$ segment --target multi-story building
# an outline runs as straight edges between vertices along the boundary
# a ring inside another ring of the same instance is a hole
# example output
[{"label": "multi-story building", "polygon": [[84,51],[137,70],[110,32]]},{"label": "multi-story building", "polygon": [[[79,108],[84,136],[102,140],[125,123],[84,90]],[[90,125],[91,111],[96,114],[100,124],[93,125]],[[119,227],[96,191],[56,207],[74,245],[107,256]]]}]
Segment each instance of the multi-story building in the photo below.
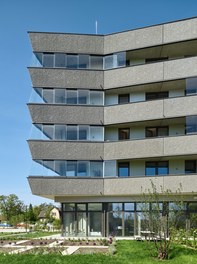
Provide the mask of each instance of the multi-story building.
[{"label": "multi-story building", "polygon": [[[170,210],[175,198],[179,199],[177,191],[181,185],[181,196],[184,201],[185,219],[195,217],[197,213],[197,78],[197,18],[183,20],[107,35],[97,35],[29,32],[35,58],[34,66],[29,69],[35,95],[28,105],[35,132],[28,141],[35,169],[28,178],[31,189],[33,194],[51,199],[62,204],[63,232],[65,236],[106,236],[113,233],[119,236],[131,236],[143,230],[143,218],[141,210],[142,201],[142,193],[151,188],[152,181],[161,193],[161,199]],[[170,190],[171,196],[161,192],[160,185],[165,190]],[[164,203],[160,203],[162,212]],[[191,221],[190,226],[196,224]]]}]

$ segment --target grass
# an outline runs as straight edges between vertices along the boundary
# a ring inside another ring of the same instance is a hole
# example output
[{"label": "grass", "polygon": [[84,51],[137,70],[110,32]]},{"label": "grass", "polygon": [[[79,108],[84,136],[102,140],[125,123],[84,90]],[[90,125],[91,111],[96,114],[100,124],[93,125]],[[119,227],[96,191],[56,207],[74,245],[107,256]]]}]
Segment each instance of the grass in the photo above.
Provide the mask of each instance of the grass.
[{"label": "grass", "polygon": [[1,239],[5,238],[8,239],[13,240],[21,238],[24,239],[24,238],[27,239],[38,238],[46,236],[50,236],[52,235],[59,234],[59,232],[51,232],[37,231],[37,232],[21,233],[10,233],[10,234],[8,233],[0,234],[0,239],[3,238]]},{"label": "grass", "polygon": [[[148,247],[146,242],[132,241],[117,241],[117,253],[114,255],[104,255],[100,254],[84,255],[80,255],[64,256],[52,254],[48,255],[7,255],[0,254],[0,263],[7,264],[53,264],[89,264],[87,263],[102,264],[106,263],[109,264],[143,264],[141,263],[150,264],[164,263],[175,264],[197,264],[197,250],[188,249],[182,246],[176,245],[173,246],[173,250],[170,254],[170,259],[166,261],[160,261],[155,258],[150,256]],[[150,249],[153,253],[153,243]]]}]

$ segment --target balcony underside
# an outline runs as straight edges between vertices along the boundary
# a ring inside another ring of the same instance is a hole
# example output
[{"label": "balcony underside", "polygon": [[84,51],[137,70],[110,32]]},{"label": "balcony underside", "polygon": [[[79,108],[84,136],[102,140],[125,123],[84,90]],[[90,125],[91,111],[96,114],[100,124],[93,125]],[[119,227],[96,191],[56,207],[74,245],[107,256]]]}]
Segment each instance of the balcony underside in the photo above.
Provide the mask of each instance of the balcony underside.
[{"label": "balcony underside", "polygon": [[[28,180],[33,194],[52,199],[59,202],[68,201],[95,201],[99,202],[117,200],[117,201],[130,199],[139,200],[143,193],[147,193],[149,189],[152,190],[151,186],[151,182],[153,182],[157,189],[158,193],[161,193],[161,188],[165,191],[170,189],[171,194],[166,196],[166,194],[164,195],[164,199],[169,200],[173,200],[177,194],[185,199],[193,201],[197,198],[197,174],[189,174],[187,175],[180,175],[152,177],[120,178],[112,178],[92,179],[88,178],[84,179],[57,177],[40,177],[30,176]],[[181,191],[176,194],[180,187]]]}]

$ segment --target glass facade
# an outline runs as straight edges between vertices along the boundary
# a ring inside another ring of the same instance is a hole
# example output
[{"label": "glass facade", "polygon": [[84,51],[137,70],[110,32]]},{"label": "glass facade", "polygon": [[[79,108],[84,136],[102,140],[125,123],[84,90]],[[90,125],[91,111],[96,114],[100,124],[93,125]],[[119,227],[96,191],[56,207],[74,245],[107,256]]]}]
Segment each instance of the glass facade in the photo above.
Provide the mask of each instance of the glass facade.
[{"label": "glass facade", "polygon": [[33,90],[33,94],[31,97],[30,101],[34,103],[56,104],[79,105],[97,105],[99,106],[104,104],[104,95],[103,91],[99,91],[82,89],[63,89],[49,88],[51,89],[45,88],[34,88]]},{"label": "glass facade", "polygon": [[[191,202],[184,203],[184,206],[180,206],[173,202],[146,203],[138,202],[111,202],[109,203],[62,203],[63,221],[63,228],[62,232],[64,236],[77,236],[81,237],[88,236],[95,237],[104,236],[108,236],[112,235],[117,236],[140,236],[147,230],[155,233],[160,232],[154,224],[154,216],[153,211],[156,210],[158,211],[157,217],[163,218],[168,214],[168,221],[176,221],[178,227],[186,227],[186,219],[189,219],[191,228],[197,228],[197,222],[194,221],[197,219],[197,203]],[[179,213],[174,213],[179,209]]]},{"label": "glass facade", "polygon": [[38,67],[55,68],[81,69],[85,69],[104,70],[115,68],[124,67],[126,66],[126,52],[120,52],[105,56],[98,55],[80,54],[73,54],[51,53],[42,53],[36,52],[35,54],[34,52],[36,60],[38,61],[34,64]]}]

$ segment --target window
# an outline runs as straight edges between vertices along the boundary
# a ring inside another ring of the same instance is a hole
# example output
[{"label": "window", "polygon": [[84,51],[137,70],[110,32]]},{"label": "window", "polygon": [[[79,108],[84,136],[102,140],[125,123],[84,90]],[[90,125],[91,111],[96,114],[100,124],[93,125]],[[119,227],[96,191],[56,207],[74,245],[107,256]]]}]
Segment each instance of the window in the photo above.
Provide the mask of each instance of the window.
[{"label": "window", "polygon": [[67,90],[66,95],[67,93],[67,104],[77,104],[77,91],[73,90]]},{"label": "window", "polygon": [[124,104],[129,102],[130,101],[129,97],[130,98],[129,94],[119,94],[118,99],[118,103],[120,104]]},{"label": "window", "polygon": [[99,56],[91,56],[90,59],[90,68],[93,69],[101,69],[102,71],[103,67],[103,57]]},{"label": "window", "polygon": [[169,172],[168,161],[158,161],[152,162],[152,161],[150,162],[146,162],[146,166],[145,170],[146,176],[163,175],[167,175]]},{"label": "window", "polygon": [[79,68],[89,68],[89,57],[91,56],[87,55],[79,55]]},{"label": "window", "polygon": [[159,57],[155,58],[146,58],[145,61],[147,63],[152,63],[161,61],[168,60],[168,57]]},{"label": "window", "polygon": [[149,137],[158,137],[167,136],[169,135],[169,131],[168,126],[165,126],[161,127],[146,127],[146,135],[147,139]]},{"label": "window", "polygon": [[55,55],[55,67],[65,67],[66,65],[66,58],[65,54],[58,53],[56,54]]},{"label": "window", "polygon": [[130,129],[128,128],[120,128],[119,131],[119,140],[125,140],[130,138]]},{"label": "window", "polygon": [[44,53],[43,56],[43,67],[54,67],[54,54],[52,53]]},{"label": "window", "polygon": [[197,116],[187,116],[186,119],[186,134],[196,134],[197,132]]},{"label": "window", "polygon": [[71,69],[74,68],[78,68],[78,55],[67,55],[67,67]]},{"label": "window", "polygon": [[186,79],[186,92],[185,90],[186,95],[190,95],[197,94],[197,77],[192,77],[194,78],[190,78]]},{"label": "window", "polygon": [[69,125],[67,127],[67,140],[77,140],[78,139],[77,136],[77,126],[73,126]]},{"label": "window", "polygon": [[129,175],[129,163],[127,162],[122,162],[118,164],[118,176],[121,177],[128,177]]},{"label": "window", "polygon": [[196,160],[186,160],[185,163],[185,173],[187,174],[192,173],[196,173]]},{"label": "window", "polygon": [[164,92],[150,92],[146,93],[146,100],[152,100],[161,99],[168,98],[169,96],[169,95],[168,91]]}]

